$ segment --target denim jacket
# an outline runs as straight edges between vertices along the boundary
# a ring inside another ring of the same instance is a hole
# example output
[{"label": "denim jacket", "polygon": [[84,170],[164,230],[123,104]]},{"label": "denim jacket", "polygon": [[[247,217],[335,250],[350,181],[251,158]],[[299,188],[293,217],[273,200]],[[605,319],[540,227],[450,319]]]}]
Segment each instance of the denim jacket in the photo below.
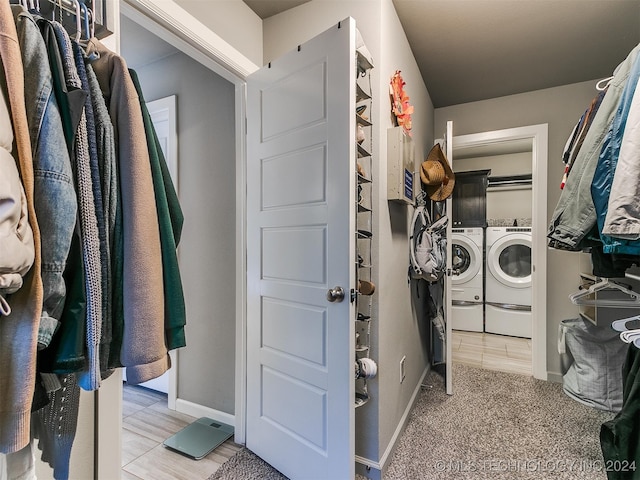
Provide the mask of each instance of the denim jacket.
[{"label": "denim jacket", "polygon": [[42,237],[42,278],[44,293],[43,306],[38,338],[38,348],[47,348],[58,325],[65,299],[66,289],[63,275],[76,222],[76,195],[73,183],[71,166],[63,132],[60,112],[53,90],[52,78],[46,49],[41,33],[33,18],[22,6],[11,6],[16,25],[25,73],[25,101],[33,155],[35,207]]}]

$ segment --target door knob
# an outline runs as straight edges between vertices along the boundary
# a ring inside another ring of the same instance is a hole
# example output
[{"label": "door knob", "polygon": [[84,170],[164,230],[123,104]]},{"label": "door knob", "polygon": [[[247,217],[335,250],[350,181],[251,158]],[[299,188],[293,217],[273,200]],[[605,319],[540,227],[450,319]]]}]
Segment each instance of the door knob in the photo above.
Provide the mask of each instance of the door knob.
[{"label": "door knob", "polygon": [[344,290],[341,286],[337,286],[332,289],[329,289],[326,296],[328,301],[331,302],[338,302],[338,303],[343,301],[345,294]]}]

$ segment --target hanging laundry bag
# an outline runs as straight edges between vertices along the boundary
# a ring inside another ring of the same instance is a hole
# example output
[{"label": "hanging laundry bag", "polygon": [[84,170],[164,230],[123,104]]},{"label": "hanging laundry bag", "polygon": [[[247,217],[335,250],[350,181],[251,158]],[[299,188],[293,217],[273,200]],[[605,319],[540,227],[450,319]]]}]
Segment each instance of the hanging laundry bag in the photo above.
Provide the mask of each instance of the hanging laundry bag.
[{"label": "hanging laundry bag", "polygon": [[598,327],[580,318],[562,320],[559,325],[558,344],[558,351],[561,357],[561,368],[563,375],[563,390],[570,397],[579,402],[597,409],[614,412],[621,411],[623,399],[622,367],[627,350],[627,345],[619,339],[619,333],[608,327]]}]

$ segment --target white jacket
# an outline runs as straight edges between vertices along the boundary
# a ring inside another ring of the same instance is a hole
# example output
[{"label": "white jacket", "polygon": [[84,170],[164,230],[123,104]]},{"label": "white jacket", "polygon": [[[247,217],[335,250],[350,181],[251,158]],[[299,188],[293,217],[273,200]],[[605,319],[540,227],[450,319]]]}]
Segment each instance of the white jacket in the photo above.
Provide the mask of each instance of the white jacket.
[{"label": "white jacket", "polygon": [[7,315],[11,312],[3,295],[15,292],[21,287],[23,282],[22,278],[32,266],[34,259],[34,243],[32,230],[28,222],[27,205],[24,189],[21,181],[15,159],[11,154],[14,136],[4,90],[0,89],[0,315]]}]

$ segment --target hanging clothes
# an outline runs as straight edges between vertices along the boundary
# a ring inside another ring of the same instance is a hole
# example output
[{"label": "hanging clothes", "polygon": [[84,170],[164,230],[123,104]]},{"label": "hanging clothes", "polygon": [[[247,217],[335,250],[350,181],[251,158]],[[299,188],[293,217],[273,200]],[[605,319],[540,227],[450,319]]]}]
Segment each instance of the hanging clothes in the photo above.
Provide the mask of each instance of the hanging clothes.
[{"label": "hanging clothes", "polygon": [[39,327],[38,348],[42,349],[48,346],[58,325],[66,294],[66,288],[63,275],[76,223],[77,202],[70,159],[67,151],[59,108],[53,89],[53,82],[44,40],[32,16],[22,6],[12,6],[22,57],[25,75],[25,101],[33,154],[35,211],[38,216],[41,235],[48,239],[56,239],[42,243],[42,279],[44,292],[43,309]]},{"label": "hanging clothes", "polygon": [[640,465],[640,424],[638,420],[640,416],[640,350],[632,343],[629,347],[625,361],[622,368],[623,382],[623,403],[622,408],[613,419],[603,424],[600,433],[600,439],[608,480],[631,480],[637,478],[637,470]]},{"label": "hanging clothes", "polygon": [[[607,213],[603,223],[602,230],[603,235],[607,236],[605,242],[605,251],[615,253],[619,252],[640,254],[640,244],[638,240],[640,236],[640,190],[638,186],[640,179],[640,119],[640,90],[638,82],[635,87],[635,92],[629,106],[627,114],[627,120],[622,138],[617,139],[620,143],[617,164],[611,187],[611,195],[609,200]],[[640,58],[636,61],[640,65]]]},{"label": "hanging clothes", "polygon": [[[633,212],[639,202],[633,196],[638,187],[628,184],[638,180],[638,166],[632,164],[637,162],[637,155],[640,154],[640,149],[627,153],[633,160],[630,165],[627,160],[619,171],[619,159],[622,152],[623,137],[628,138],[627,131],[627,121],[630,114],[632,119],[631,130],[640,119],[640,95],[635,96],[640,75],[640,55],[636,60],[626,83],[614,118],[605,138],[596,169],[591,189],[597,214],[597,226],[605,253],[611,253],[640,254],[640,245],[633,246],[625,242],[619,242],[610,236],[604,234],[603,230],[610,201],[624,209]],[[615,190],[613,186],[615,176],[618,180]]]},{"label": "hanging clothes", "polygon": [[[118,186],[114,129],[98,82],[88,57],[83,54],[90,97],[92,103],[96,142],[98,166],[98,174],[101,181],[102,204],[105,227],[106,243],[104,244],[106,260],[102,267],[105,268],[107,280],[102,298],[106,298],[100,344],[100,368],[103,379],[114,370],[109,361],[113,339],[113,263],[114,241],[116,226],[116,214],[118,202]],[[120,342],[115,351],[119,353]]]},{"label": "hanging clothes", "polygon": [[560,189],[563,189],[573,166],[576,157],[584,141],[585,136],[589,129],[604,97],[606,90],[600,91],[592,101],[589,108],[585,112],[574,129],[570,138],[568,141],[563,154],[563,160],[565,164],[565,169]]},{"label": "hanging clothes", "polygon": [[109,50],[96,39],[90,39],[87,48],[87,56],[98,56],[92,65],[104,96],[108,100],[107,105],[116,133],[122,212],[122,239],[123,243],[122,264],[123,281],[121,285],[113,284],[121,289],[114,296],[122,295],[124,326],[120,360],[127,370],[127,381],[135,384],[157,377],[169,369],[170,363],[164,335],[164,294],[161,250],[158,221],[149,155],[140,103],[124,59]]},{"label": "hanging clothes", "polygon": [[34,263],[24,278],[22,287],[10,297],[12,313],[0,318],[0,393],[0,453],[11,453],[23,449],[30,441],[30,430],[31,408],[35,381],[38,328],[43,302],[43,292],[41,276],[40,234],[34,207],[34,180],[33,163],[24,97],[24,75],[17,33],[11,10],[8,2],[0,2],[0,50],[6,91],[14,133],[16,149],[13,153],[18,164],[27,204],[29,224],[33,233],[34,247]]},{"label": "hanging clothes", "polygon": [[[0,454],[3,465],[14,464],[33,438],[57,480],[68,479],[70,455],[77,427],[80,389],[96,390],[113,369],[125,365],[129,383],[141,383],[163,374],[170,367],[169,350],[185,346],[186,309],[176,250],[185,220],[135,72],[128,72],[125,60],[105,48],[96,38],[89,41],[87,52],[67,34],[62,25],[16,5],[0,2],[0,50],[5,82],[0,87],[0,161],[3,173],[14,173],[12,196],[19,208],[8,219],[0,217],[0,227],[10,221],[18,224],[23,256],[0,234],[0,263],[8,251],[16,267],[0,276],[0,309]],[[31,476],[33,461],[24,463],[24,476]],[[41,230],[47,241],[41,246]]]},{"label": "hanging clothes", "polygon": [[130,68],[129,72],[138,95],[143,117],[151,165],[157,212],[159,222],[162,256],[165,309],[164,320],[166,347],[170,350],[185,346],[186,342],[184,331],[186,320],[185,303],[176,250],[180,240],[184,218],[178,199],[165,159],[143,96],[142,90],[136,72]]},{"label": "hanging clothes", "polygon": [[41,459],[52,467],[54,480],[65,480],[69,479],[69,473],[71,452],[77,428],[80,393],[80,388],[77,384],[77,378],[75,374],[59,375],[59,383],[48,391],[48,404],[34,412],[32,423],[32,436],[38,440],[38,448],[42,452]]},{"label": "hanging clothes", "polygon": [[[76,227],[74,231],[63,275],[66,288],[66,295],[57,331],[49,347],[39,352],[38,371],[65,374],[83,370],[86,360],[85,346],[87,307],[81,232],[76,219]],[[83,90],[75,88],[67,88],[62,57],[53,23],[44,17],[32,13],[44,40],[49,61],[55,97],[59,106],[64,136],[70,160],[75,157],[74,148],[76,135],[82,115],[86,94]],[[75,180],[75,171],[72,164],[72,170]],[[81,200],[77,199],[77,205]]]},{"label": "hanging clothes", "polygon": [[553,214],[548,230],[549,246],[560,249],[578,251],[590,245],[589,233],[593,230],[596,224],[596,212],[591,193],[591,186],[599,157],[607,131],[613,120],[624,87],[640,50],[640,45],[637,45],[623,62],[619,65],[588,131],[585,136],[582,146],[578,152],[570,175]]}]

